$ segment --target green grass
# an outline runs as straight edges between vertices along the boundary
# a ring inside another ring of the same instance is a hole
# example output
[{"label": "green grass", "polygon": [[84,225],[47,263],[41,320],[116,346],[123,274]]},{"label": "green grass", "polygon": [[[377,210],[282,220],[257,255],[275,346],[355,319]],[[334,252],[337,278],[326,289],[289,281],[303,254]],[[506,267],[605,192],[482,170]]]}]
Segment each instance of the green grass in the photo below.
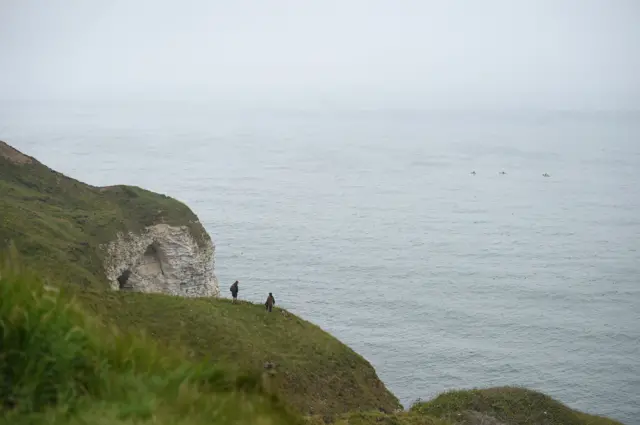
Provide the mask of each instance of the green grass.
[{"label": "green grass", "polygon": [[78,304],[55,287],[47,286],[36,275],[4,266],[0,274],[0,421],[9,424],[182,424],[189,425],[212,424],[298,424],[302,420],[282,404],[263,382],[260,374],[234,371],[218,363],[188,360],[182,355],[179,347],[169,348],[161,346],[139,333],[122,332],[87,315]]},{"label": "green grass", "polygon": [[445,393],[428,402],[417,403],[411,409],[412,413],[440,418],[454,422],[475,425],[484,422],[488,425],[498,425],[502,424],[515,425],[620,425],[619,422],[575,411],[548,396],[538,392],[521,388],[504,387],[478,390],[464,390]]},{"label": "green grass", "polygon": [[354,412],[341,416],[333,425],[452,425],[452,422],[441,420],[431,416],[421,415],[409,412],[403,412],[392,414],[387,414],[379,412]]},{"label": "green grass", "polygon": [[[352,350],[317,327],[279,309],[267,314],[262,305],[211,299],[188,299],[169,296],[79,289],[64,285],[50,289],[35,275],[2,271],[0,279],[0,318],[3,334],[0,363],[4,385],[0,394],[5,406],[12,406],[12,421],[31,420],[28,414],[53,405],[47,412],[54,422],[72,420],[63,413],[74,410],[73,420],[81,421],[82,415],[94,415],[102,420],[130,420],[129,410],[137,420],[164,410],[163,418],[182,416],[182,409],[174,415],[172,406],[165,406],[165,397],[175,398],[188,377],[207,382],[205,388],[224,389],[229,393],[216,393],[217,398],[233,405],[240,399],[267,410],[274,401],[261,393],[277,396],[295,411],[321,414],[328,418],[352,409],[399,408],[397,401],[379,381],[373,368]],[[205,399],[211,395],[199,387],[187,387],[183,390]],[[196,400],[189,399],[190,404],[204,419],[212,415],[209,408],[200,411]],[[264,370],[266,361],[275,364],[275,368]]]},{"label": "green grass", "polygon": [[400,407],[396,398],[385,388],[368,362],[348,347],[318,327],[278,308],[271,313],[265,311],[264,306],[243,302],[234,304],[224,299],[192,299],[156,294],[92,291],[79,291],[75,294],[87,308],[123,329],[141,329],[165,346],[169,347],[178,344],[186,348],[191,358],[221,361],[238,369],[257,373],[264,370],[265,363],[274,363],[276,367],[270,370],[271,384],[286,401],[305,414],[335,415],[352,410],[384,409],[390,412]]},{"label": "green grass", "polygon": [[[541,393],[521,388],[503,387],[478,390],[463,390],[447,392],[430,401],[417,403],[408,411],[389,414],[378,412],[353,412],[342,415],[333,422],[334,425],[621,425],[620,423],[609,419],[583,413],[573,410],[559,402]],[[307,425],[320,425],[325,421],[320,417],[307,418]]]}]

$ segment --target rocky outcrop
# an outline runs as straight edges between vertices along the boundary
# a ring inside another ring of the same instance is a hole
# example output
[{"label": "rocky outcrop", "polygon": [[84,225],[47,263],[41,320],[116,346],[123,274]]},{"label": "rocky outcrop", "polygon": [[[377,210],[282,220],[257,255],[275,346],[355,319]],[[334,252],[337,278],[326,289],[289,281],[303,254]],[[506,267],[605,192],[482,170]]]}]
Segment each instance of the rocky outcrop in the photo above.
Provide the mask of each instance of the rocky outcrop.
[{"label": "rocky outcrop", "polygon": [[30,164],[34,162],[33,158],[30,157],[22,153],[6,143],[0,140],[0,156],[15,164]]},{"label": "rocky outcrop", "polygon": [[146,228],[140,233],[118,234],[115,240],[106,245],[104,270],[113,290],[118,290],[168,294],[189,297],[207,297],[219,295],[219,286],[213,271],[215,245],[209,240],[201,247],[186,226],[173,226],[165,224],[158,224]]}]

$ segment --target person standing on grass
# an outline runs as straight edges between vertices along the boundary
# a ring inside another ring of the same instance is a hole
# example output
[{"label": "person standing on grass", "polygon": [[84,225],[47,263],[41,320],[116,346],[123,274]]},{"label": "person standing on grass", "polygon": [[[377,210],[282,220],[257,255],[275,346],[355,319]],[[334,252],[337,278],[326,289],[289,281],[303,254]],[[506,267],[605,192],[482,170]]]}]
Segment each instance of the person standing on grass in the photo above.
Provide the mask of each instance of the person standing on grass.
[{"label": "person standing on grass", "polygon": [[230,290],[232,294],[233,300],[233,301],[231,302],[236,303],[239,289],[239,283],[237,280],[231,285]]},{"label": "person standing on grass", "polygon": [[266,310],[269,312],[271,312],[274,304],[275,304],[275,299],[272,294],[271,292],[270,292],[266,302],[265,303]]}]

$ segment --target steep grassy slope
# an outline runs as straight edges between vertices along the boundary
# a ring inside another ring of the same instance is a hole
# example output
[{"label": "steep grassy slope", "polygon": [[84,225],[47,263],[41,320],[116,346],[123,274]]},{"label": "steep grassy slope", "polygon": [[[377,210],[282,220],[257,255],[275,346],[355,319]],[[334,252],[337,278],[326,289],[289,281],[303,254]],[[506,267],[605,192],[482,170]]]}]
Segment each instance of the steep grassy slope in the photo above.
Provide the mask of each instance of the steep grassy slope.
[{"label": "steep grassy slope", "polygon": [[186,360],[177,350],[159,346],[151,340],[135,334],[122,333],[89,317],[73,302],[54,288],[46,286],[30,273],[16,272],[4,266],[0,271],[0,384],[0,422],[13,425],[28,424],[123,424],[185,425],[234,424],[294,425],[301,422],[300,417],[291,412],[264,388],[259,375],[235,373],[216,364]]},{"label": "steep grassy slope", "polygon": [[223,299],[187,299],[171,296],[116,292],[82,291],[77,294],[83,304],[123,329],[142,329],[167,346],[182,344],[193,358],[208,358],[234,365],[241,370],[263,371],[266,363],[273,363],[275,367],[270,369],[272,384],[287,401],[304,413],[328,415],[363,409],[382,409],[391,412],[400,407],[397,400],[380,381],[371,365],[349,348],[316,326],[280,309],[267,313],[263,306],[243,302],[235,304]]},{"label": "steep grassy slope", "polygon": [[92,187],[64,176],[25,156],[5,144],[0,146],[0,249],[12,242],[20,253],[23,262],[49,279],[63,283],[68,291],[105,321],[127,329],[143,330],[168,347],[184,345],[194,359],[210,358],[216,361],[227,361],[238,369],[262,373],[266,361],[275,363],[272,384],[286,400],[302,412],[329,415],[345,412],[351,409],[383,409],[391,411],[399,407],[398,401],[384,386],[369,363],[330,335],[293,315],[284,315],[278,310],[267,316],[263,307],[244,303],[233,305],[224,300],[208,299],[185,299],[167,296],[108,291],[102,268],[102,252],[100,245],[112,240],[119,231],[134,231],[159,222],[191,226],[191,230],[203,240],[209,237],[189,208],[173,199],[136,188],[121,186],[104,189]]}]

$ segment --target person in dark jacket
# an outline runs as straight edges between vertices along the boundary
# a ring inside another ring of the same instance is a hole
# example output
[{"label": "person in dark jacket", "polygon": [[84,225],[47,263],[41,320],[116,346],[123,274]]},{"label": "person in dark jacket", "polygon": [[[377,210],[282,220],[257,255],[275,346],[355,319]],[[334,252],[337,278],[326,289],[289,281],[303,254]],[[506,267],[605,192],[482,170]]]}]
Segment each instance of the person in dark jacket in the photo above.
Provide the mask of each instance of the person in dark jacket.
[{"label": "person in dark jacket", "polygon": [[239,289],[239,283],[237,280],[231,285],[230,290],[232,294],[233,299],[233,303],[236,303]]},{"label": "person in dark jacket", "polygon": [[271,312],[274,304],[275,304],[275,299],[272,294],[271,291],[265,303],[266,310],[269,312]]}]

